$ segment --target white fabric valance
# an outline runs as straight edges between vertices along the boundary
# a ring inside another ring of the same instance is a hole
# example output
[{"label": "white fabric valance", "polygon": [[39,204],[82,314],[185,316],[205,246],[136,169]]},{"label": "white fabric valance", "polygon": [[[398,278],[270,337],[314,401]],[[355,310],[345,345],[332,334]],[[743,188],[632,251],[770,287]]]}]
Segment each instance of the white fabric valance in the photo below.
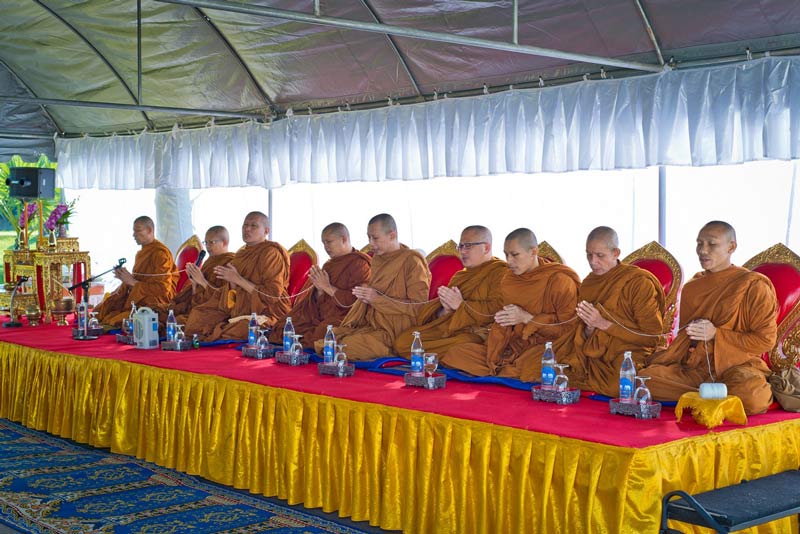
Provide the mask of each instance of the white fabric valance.
[{"label": "white fabric valance", "polygon": [[638,168],[657,165],[721,165],[768,159],[800,158],[800,57],[770,57],[739,64],[684,71],[679,70],[619,80],[589,81],[552,88],[514,90],[478,97],[451,99],[372,110],[292,117],[267,125],[213,126],[198,130],[153,134],[56,140],[58,175],[62,185],[69,188],[135,189],[144,187],[191,188],[254,186],[273,188],[293,182],[305,183],[428,179],[439,176],[461,176]]}]

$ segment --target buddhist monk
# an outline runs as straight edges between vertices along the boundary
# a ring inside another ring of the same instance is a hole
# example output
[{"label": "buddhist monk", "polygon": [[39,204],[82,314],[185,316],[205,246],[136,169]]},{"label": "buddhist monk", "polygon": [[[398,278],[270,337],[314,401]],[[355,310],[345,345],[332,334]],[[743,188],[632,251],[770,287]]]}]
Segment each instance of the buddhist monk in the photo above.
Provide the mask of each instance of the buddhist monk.
[{"label": "buddhist monk", "polygon": [[698,234],[696,251],[703,270],[683,286],[679,316],[681,329],[667,350],[651,355],[648,366],[640,371],[639,375],[652,377],[647,385],[656,400],[677,400],[684,392],[697,391],[702,382],[719,382],[727,385],[728,394],[738,396],[742,400],[746,413],[755,414],[765,412],[773,399],[767,377],[771,372],[760,356],[774,347],[776,340],[776,321],[778,306],[774,288],[769,279],[761,274],[732,265],[731,257],[737,246],[735,231],[730,224],[720,221],[712,221],[705,225]]},{"label": "buddhist monk", "polygon": [[488,228],[476,225],[465,228],[461,234],[458,251],[464,269],[454,274],[448,285],[439,287],[437,291],[438,297],[418,310],[415,325],[398,336],[394,344],[394,351],[403,357],[410,358],[410,348],[413,341],[413,331],[419,331],[421,340],[426,352],[442,353],[454,345],[466,343],[482,343],[486,338],[487,328],[502,305],[500,282],[508,271],[506,263],[492,256],[492,235]]},{"label": "buddhist monk", "polygon": [[253,211],[246,216],[242,226],[242,239],[245,244],[228,264],[214,267],[212,272],[222,282],[216,287],[211,285],[200,269],[191,273],[197,284],[208,284],[205,300],[192,308],[186,321],[185,332],[190,336],[196,333],[203,342],[224,339],[246,339],[250,314],[256,312],[260,327],[271,327],[290,310],[290,302],[288,293],[289,265],[288,253],[281,245],[267,239],[269,234],[269,219],[264,213]]},{"label": "buddhist monk", "polygon": [[[289,313],[296,333],[303,336],[302,343],[311,346],[318,340],[323,339],[328,325],[338,326],[357,299],[351,289],[369,283],[371,258],[352,247],[349,232],[344,224],[335,222],[326,226],[322,231],[321,238],[325,251],[331,257],[322,267],[314,266],[309,271],[308,278]],[[285,322],[285,317],[274,328],[270,338],[275,343],[282,344],[282,333]]]},{"label": "buddhist monk", "polygon": [[147,216],[140,216],[133,221],[133,238],[142,248],[137,252],[132,273],[123,267],[114,270],[114,274],[122,283],[116,290],[105,298],[95,309],[98,319],[102,324],[119,328],[123,319],[129,316],[132,302],[138,307],[147,307],[156,308],[166,305],[175,295],[178,273],[171,251],[155,237],[153,220]]},{"label": "buddhist monk", "polygon": [[221,283],[214,272],[214,268],[229,263],[235,255],[228,251],[229,233],[224,226],[211,226],[205,234],[204,245],[208,255],[200,268],[193,263],[189,263],[185,267],[189,282],[179,291],[169,305],[159,310],[159,321],[163,325],[169,310],[173,310],[178,323],[184,323],[192,307],[205,301],[207,297],[206,292],[212,287],[218,287]]},{"label": "buddhist monk", "polygon": [[467,343],[454,346],[439,356],[442,366],[459,369],[477,376],[496,376],[520,379],[526,381],[538,381],[541,367],[540,362],[545,342],[555,340],[571,328],[576,318],[575,311],[580,280],[577,274],[570,268],[538,256],[538,241],[534,233],[525,227],[513,231],[505,238],[504,251],[509,270],[500,283],[503,306],[494,316],[487,340],[483,343]]},{"label": "buddhist monk", "polygon": [[[567,371],[571,385],[614,397],[619,395],[619,372],[625,351],[631,351],[637,369],[643,366],[645,357],[650,355],[663,340],[662,331],[665,297],[661,284],[651,273],[638,267],[619,262],[620,251],[617,233],[609,227],[601,226],[591,231],[587,238],[586,253],[591,272],[583,281],[579,289],[576,312],[579,319],[554,345],[556,361],[570,365]],[[531,359],[535,363],[534,376],[541,372],[540,353],[537,349]]]},{"label": "buddhist monk", "polygon": [[[408,329],[414,323],[419,305],[427,300],[431,276],[424,257],[418,252],[399,243],[396,222],[390,214],[380,214],[370,219],[367,231],[373,254],[370,284],[353,287],[352,294],[358,299],[343,320],[340,327],[334,329],[338,342],[346,345],[345,351],[352,360],[365,360],[392,355],[394,341],[398,334]],[[318,353],[322,351],[322,341],[318,341],[315,346]]]}]

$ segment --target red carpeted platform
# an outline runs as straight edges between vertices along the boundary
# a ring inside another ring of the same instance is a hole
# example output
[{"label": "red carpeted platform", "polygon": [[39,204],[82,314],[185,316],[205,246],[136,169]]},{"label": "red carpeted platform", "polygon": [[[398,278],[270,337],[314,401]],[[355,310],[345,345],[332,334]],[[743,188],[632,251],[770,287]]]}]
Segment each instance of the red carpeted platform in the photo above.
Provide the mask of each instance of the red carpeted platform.
[{"label": "red carpeted platform", "polygon": [[[316,365],[293,367],[266,360],[243,358],[232,346],[204,347],[197,350],[178,352],[139,349],[115,343],[114,336],[106,335],[95,341],[73,341],[70,327],[45,326],[0,330],[0,340],[49,351],[94,357],[115,359],[162,368],[217,376],[296,391],[415,410],[622,447],[645,447],[706,434],[710,431],[693,422],[691,417],[684,417],[682,423],[676,423],[672,408],[664,408],[658,420],[641,420],[610,414],[607,403],[584,398],[576,405],[562,407],[532,400],[530,393],[501,386],[472,384],[450,380],[445,389],[432,391],[404,386],[402,377],[358,370],[354,377],[344,379],[318,375]],[[750,427],[800,418],[800,414],[785,412],[777,408],[763,415],[751,416],[748,423]],[[745,427],[727,423],[713,430],[719,433]]]}]

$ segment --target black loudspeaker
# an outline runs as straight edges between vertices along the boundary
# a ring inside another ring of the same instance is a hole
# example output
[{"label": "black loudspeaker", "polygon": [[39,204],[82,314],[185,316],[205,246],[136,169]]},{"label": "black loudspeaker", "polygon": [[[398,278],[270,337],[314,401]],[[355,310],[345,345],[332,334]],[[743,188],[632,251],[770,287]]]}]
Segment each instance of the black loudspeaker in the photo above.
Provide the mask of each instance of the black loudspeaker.
[{"label": "black loudspeaker", "polygon": [[53,169],[32,167],[10,167],[10,176],[6,180],[6,184],[9,188],[9,197],[22,198],[32,199],[36,198],[51,199],[55,197],[55,172]]}]

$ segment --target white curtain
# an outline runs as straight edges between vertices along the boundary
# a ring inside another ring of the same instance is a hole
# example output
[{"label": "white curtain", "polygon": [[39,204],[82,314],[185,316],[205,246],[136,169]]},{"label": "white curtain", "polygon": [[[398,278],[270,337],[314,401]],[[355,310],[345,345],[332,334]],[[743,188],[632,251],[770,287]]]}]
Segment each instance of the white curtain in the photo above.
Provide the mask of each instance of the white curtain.
[{"label": "white curtain", "polygon": [[514,90],[479,97],[452,99],[375,110],[292,117],[267,125],[213,126],[200,130],[101,138],[59,139],[57,145],[58,177],[64,187],[130,189],[160,187],[179,189],[252,185],[273,188],[293,182],[306,183],[429,179],[435,177],[639,168],[657,165],[718,165],[770,159],[800,158],[800,57],[772,57],[734,65],[664,73],[617,80],[590,81],[553,88]]}]

